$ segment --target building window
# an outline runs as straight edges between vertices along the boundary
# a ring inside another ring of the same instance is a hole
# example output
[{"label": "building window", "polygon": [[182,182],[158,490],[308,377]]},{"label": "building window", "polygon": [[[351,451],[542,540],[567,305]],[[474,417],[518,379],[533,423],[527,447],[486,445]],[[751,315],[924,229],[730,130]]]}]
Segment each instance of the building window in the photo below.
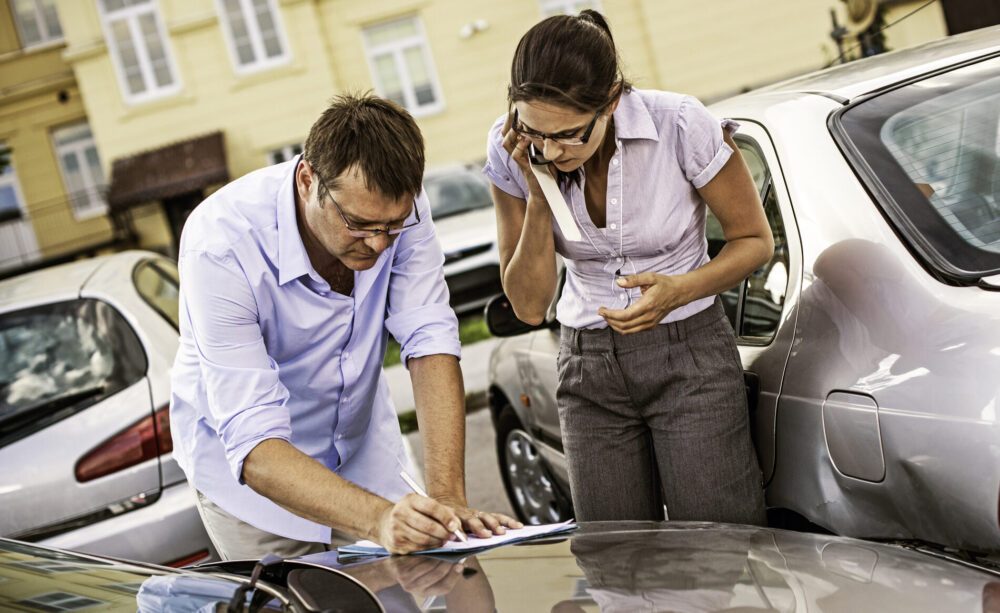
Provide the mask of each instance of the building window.
[{"label": "building window", "polygon": [[269,164],[278,164],[292,159],[303,152],[303,148],[301,143],[288,145],[268,152],[268,158]]},{"label": "building window", "polygon": [[100,0],[102,18],[111,54],[126,100],[130,102],[139,102],[163,96],[180,90],[168,45],[167,39],[155,0]]},{"label": "building window", "polygon": [[23,47],[28,48],[51,43],[63,40],[63,34],[55,6],[56,0],[13,0],[11,4],[14,17]]},{"label": "building window", "polygon": [[54,147],[58,158],[65,186],[75,217],[79,219],[104,214],[107,209],[105,195],[107,186],[102,170],[100,160],[89,125],[86,122],[54,130],[53,135]]},{"label": "building window", "polygon": [[598,11],[602,11],[601,5],[598,0],[539,0],[539,7],[543,17],[548,17],[561,14],[576,15],[583,10],[588,9],[593,9]]},{"label": "building window", "polygon": [[98,600],[65,592],[51,592],[27,599],[23,599],[16,602],[21,605],[37,610],[56,613],[66,611],[71,611],[84,609],[109,603]]},{"label": "building window", "polygon": [[[24,200],[13,164],[13,160],[8,156],[8,163],[0,172],[0,223],[22,217],[22,213]],[[0,150],[5,149],[6,144],[0,141]]]},{"label": "building window", "polygon": [[284,63],[289,59],[287,48],[279,13],[274,0],[216,0],[224,30],[238,72],[250,72],[267,68]]},{"label": "building window", "polygon": [[415,116],[422,116],[443,110],[444,105],[422,23],[414,16],[378,24],[365,28],[363,34],[368,59],[378,94],[398,103]]}]

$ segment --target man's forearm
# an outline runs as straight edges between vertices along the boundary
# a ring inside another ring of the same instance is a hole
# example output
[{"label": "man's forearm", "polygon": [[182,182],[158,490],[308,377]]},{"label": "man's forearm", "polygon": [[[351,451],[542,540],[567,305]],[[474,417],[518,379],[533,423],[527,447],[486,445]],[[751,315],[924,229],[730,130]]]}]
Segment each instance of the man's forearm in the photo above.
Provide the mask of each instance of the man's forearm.
[{"label": "man's forearm", "polygon": [[457,357],[446,354],[436,354],[417,358],[411,358],[408,363],[412,384],[419,428],[424,450],[425,477],[429,496],[437,498],[445,498],[466,505],[464,468],[465,448],[465,395],[462,375]]},{"label": "man's forearm", "polygon": [[283,439],[267,439],[256,446],[245,458],[242,473],[244,480],[253,490],[289,511],[312,521],[370,540],[377,540],[378,520],[387,509],[393,507],[392,503],[355,485],[339,476]]}]

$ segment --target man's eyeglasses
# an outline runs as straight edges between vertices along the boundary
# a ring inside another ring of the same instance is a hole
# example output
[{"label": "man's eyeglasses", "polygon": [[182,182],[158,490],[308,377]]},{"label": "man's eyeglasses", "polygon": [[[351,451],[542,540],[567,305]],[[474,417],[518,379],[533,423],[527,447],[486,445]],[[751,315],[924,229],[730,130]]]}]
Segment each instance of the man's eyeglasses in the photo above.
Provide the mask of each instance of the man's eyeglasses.
[{"label": "man's eyeglasses", "polygon": [[387,226],[383,227],[358,228],[351,225],[348,221],[341,207],[332,196],[330,191],[313,165],[309,164],[313,173],[316,177],[320,190],[319,196],[321,202],[325,194],[333,204],[342,220],[350,236],[356,238],[371,238],[383,233],[391,237],[395,237],[400,234],[404,230],[420,223],[419,211],[414,201],[413,212],[416,219],[412,222],[396,227]]},{"label": "man's eyeglasses", "polygon": [[586,144],[595,126],[596,121],[600,114],[600,111],[597,112],[582,134],[577,136],[559,135],[552,135],[539,132],[526,128],[519,122],[517,109],[515,107],[513,117],[512,128],[519,134],[531,140],[540,144],[547,139],[559,144],[574,146]]}]

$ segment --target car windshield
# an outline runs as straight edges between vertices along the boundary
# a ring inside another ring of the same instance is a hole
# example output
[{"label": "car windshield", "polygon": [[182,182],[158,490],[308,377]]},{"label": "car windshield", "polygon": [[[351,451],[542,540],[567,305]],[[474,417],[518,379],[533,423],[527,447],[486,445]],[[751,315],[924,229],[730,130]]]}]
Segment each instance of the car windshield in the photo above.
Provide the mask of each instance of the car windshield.
[{"label": "car windshield", "polygon": [[850,106],[833,119],[843,130],[840,134],[857,171],[863,176],[889,218],[931,266],[952,280],[969,282],[1000,272],[1000,57],[993,57],[903,85]]},{"label": "car windshield", "polygon": [[469,171],[445,174],[425,178],[424,185],[431,207],[433,219],[439,219],[472,210],[486,208],[492,206],[492,201],[489,189],[487,184]]},{"label": "car windshield", "polygon": [[140,379],[146,370],[146,357],[135,334],[118,312],[105,302],[83,299],[34,307],[0,316],[0,404],[0,441],[8,442],[11,435],[25,434],[66,416],[102,397],[110,395]]}]

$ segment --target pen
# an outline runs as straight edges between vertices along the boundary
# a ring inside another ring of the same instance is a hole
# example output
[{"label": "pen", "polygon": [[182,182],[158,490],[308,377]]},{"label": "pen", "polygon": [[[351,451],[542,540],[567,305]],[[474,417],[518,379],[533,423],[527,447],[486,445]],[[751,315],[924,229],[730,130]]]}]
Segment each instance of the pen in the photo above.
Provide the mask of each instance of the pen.
[{"label": "pen", "polygon": [[[405,471],[401,471],[400,476],[415,493],[424,497],[429,497],[410,475],[408,475]],[[453,533],[455,537],[459,539],[462,543],[467,542],[467,538],[460,529],[456,529]]]}]

